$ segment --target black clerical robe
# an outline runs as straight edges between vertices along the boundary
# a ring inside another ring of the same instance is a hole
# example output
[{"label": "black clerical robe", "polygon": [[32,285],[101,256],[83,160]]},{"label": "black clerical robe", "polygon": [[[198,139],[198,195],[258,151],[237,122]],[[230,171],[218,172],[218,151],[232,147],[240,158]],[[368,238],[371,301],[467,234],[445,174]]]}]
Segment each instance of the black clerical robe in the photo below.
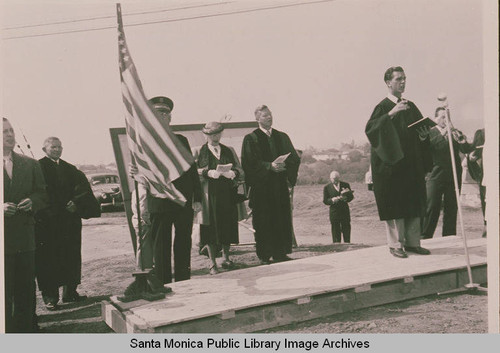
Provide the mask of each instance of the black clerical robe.
[{"label": "black clerical robe", "polygon": [[420,217],[425,214],[425,174],[432,166],[432,160],[429,150],[429,138],[421,141],[415,129],[408,129],[408,125],[422,118],[422,115],[413,102],[408,102],[410,109],[398,113],[392,118],[387,114],[396,104],[386,97],[375,108],[366,126],[365,131],[371,145],[371,162],[373,187],[380,220]]},{"label": "black clerical robe", "polygon": [[[82,225],[81,218],[100,217],[99,206],[84,175],[74,166],[60,159],[58,164],[45,156],[39,161],[47,186],[47,191],[49,199],[49,207],[39,211],[36,215],[35,231],[36,249],[36,270],[38,285],[41,291],[55,290],[61,285],[79,285],[81,278],[81,235]],[[76,212],[69,212],[65,207],[70,200],[74,202],[77,208]]]},{"label": "black clerical robe", "polygon": [[[293,234],[289,190],[296,182],[300,159],[287,134],[274,129],[270,138],[262,130],[257,129],[244,137],[242,149],[242,164],[247,184],[250,188],[249,197],[249,205],[253,213],[253,226],[255,230],[255,235],[257,255],[261,260],[267,260],[271,257],[278,259],[291,252]],[[277,157],[287,153],[291,153],[285,161],[286,171],[278,173],[271,171],[271,164]]]}]

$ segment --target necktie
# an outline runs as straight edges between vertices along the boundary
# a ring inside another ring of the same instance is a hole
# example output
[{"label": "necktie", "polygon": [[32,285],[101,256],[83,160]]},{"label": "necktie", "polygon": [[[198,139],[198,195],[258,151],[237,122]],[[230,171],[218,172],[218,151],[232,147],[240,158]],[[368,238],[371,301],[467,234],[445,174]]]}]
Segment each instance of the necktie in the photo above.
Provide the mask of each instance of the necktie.
[{"label": "necktie", "polygon": [[274,140],[271,136],[271,132],[270,130],[266,130],[266,135],[268,136],[268,140],[271,154],[272,159],[274,160],[278,155],[278,153],[275,145]]},{"label": "necktie", "polygon": [[13,166],[12,164],[12,160],[8,159],[4,159],[4,169],[6,172],[10,180],[11,178],[12,180],[12,170]]},{"label": "necktie", "polygon": [[209,150],[210,148],[211,153],[216,159],[220,160],[220,147],[219,145],[213,146],[215,145],[209,145]]}]

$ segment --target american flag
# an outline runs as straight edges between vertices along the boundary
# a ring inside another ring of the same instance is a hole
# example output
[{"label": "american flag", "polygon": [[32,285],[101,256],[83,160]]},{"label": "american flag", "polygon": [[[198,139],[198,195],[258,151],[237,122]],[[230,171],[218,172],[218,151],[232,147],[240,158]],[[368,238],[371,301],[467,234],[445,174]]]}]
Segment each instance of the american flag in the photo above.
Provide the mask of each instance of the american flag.
[{"label": "american flag", "polygon": [[189,169],[194,160],[191,154],[173,133],[167,123],[153,108],[146,98],[136,69],[126,43],[121,14],[121,6],[117,3],[118,40],[120,76],[125,115],[128,144],[133,159],[138,168],[139,174],[143,176],[149,184],[151,193],[156,197],[169,199],[182,205],[186,202],[185,197],[171,183]]}]

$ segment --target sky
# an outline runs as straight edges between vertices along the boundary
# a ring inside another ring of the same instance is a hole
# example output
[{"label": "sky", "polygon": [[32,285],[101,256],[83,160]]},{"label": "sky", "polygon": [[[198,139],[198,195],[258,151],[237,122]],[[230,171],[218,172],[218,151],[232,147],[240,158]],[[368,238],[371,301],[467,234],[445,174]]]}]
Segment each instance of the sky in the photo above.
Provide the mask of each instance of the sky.
[{"label": "sky", "polygon": [[[123,1],[122,10],[127,42],[147,96],[167,95],[175,101],[172,124],[206,123],[230,114],[233,121],[254,121],[253,111],[258,105],[267,104],[274,115],[274,127],[288,133],[296,148],[315,147],[319,149],[337,147],[343,142],[367,143],[364,129],[374,107],[388,92],[382,76],[389,66],[403,66],[407,76],[405,97],[415,102],[424,116],[433,116],[439,93],[447,94],[453,123],[472,140],[475,130],[484,126],[483,49],[484,43],[481,1],[473,0],[380,0],[320,1],[288,0],[224,1],[206,0],[202,1]],[[0,0],[2,37],[1,46],[1,114],[9,119],[18,131],[17,140],[24,146],[21,131],[28,140],[36,158],[42,158],[42,141],[49,136],[59,136],[64,148],[63,159],[75,164],[94,164],[115,162],[108,128],[125,126],[118,65],[115,1],[14,1]],[[48,35],[55,32],[73,32]]]}]

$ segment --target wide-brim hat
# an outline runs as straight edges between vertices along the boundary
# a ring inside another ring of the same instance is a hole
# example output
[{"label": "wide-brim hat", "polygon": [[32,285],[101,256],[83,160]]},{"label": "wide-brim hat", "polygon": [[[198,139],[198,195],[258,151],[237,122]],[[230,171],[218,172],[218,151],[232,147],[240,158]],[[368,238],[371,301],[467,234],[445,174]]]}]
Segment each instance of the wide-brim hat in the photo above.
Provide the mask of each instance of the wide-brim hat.
[{"label": "wide-brim hat", "polygon": [[212,121],[213,122],[209,122],[203,127],[202,132],[207,135],[212,135],[223,131],[224,129],[223,125],[220,122]]},{"label": "wide-brim hat", "polygon": [[173,101],[170,98],[162,96],[159,96],[152,98],[148,101],[153,105],[153,108],[157,110],[161,110],[167,108],[171,111],[173,110],[174,105]]}]

